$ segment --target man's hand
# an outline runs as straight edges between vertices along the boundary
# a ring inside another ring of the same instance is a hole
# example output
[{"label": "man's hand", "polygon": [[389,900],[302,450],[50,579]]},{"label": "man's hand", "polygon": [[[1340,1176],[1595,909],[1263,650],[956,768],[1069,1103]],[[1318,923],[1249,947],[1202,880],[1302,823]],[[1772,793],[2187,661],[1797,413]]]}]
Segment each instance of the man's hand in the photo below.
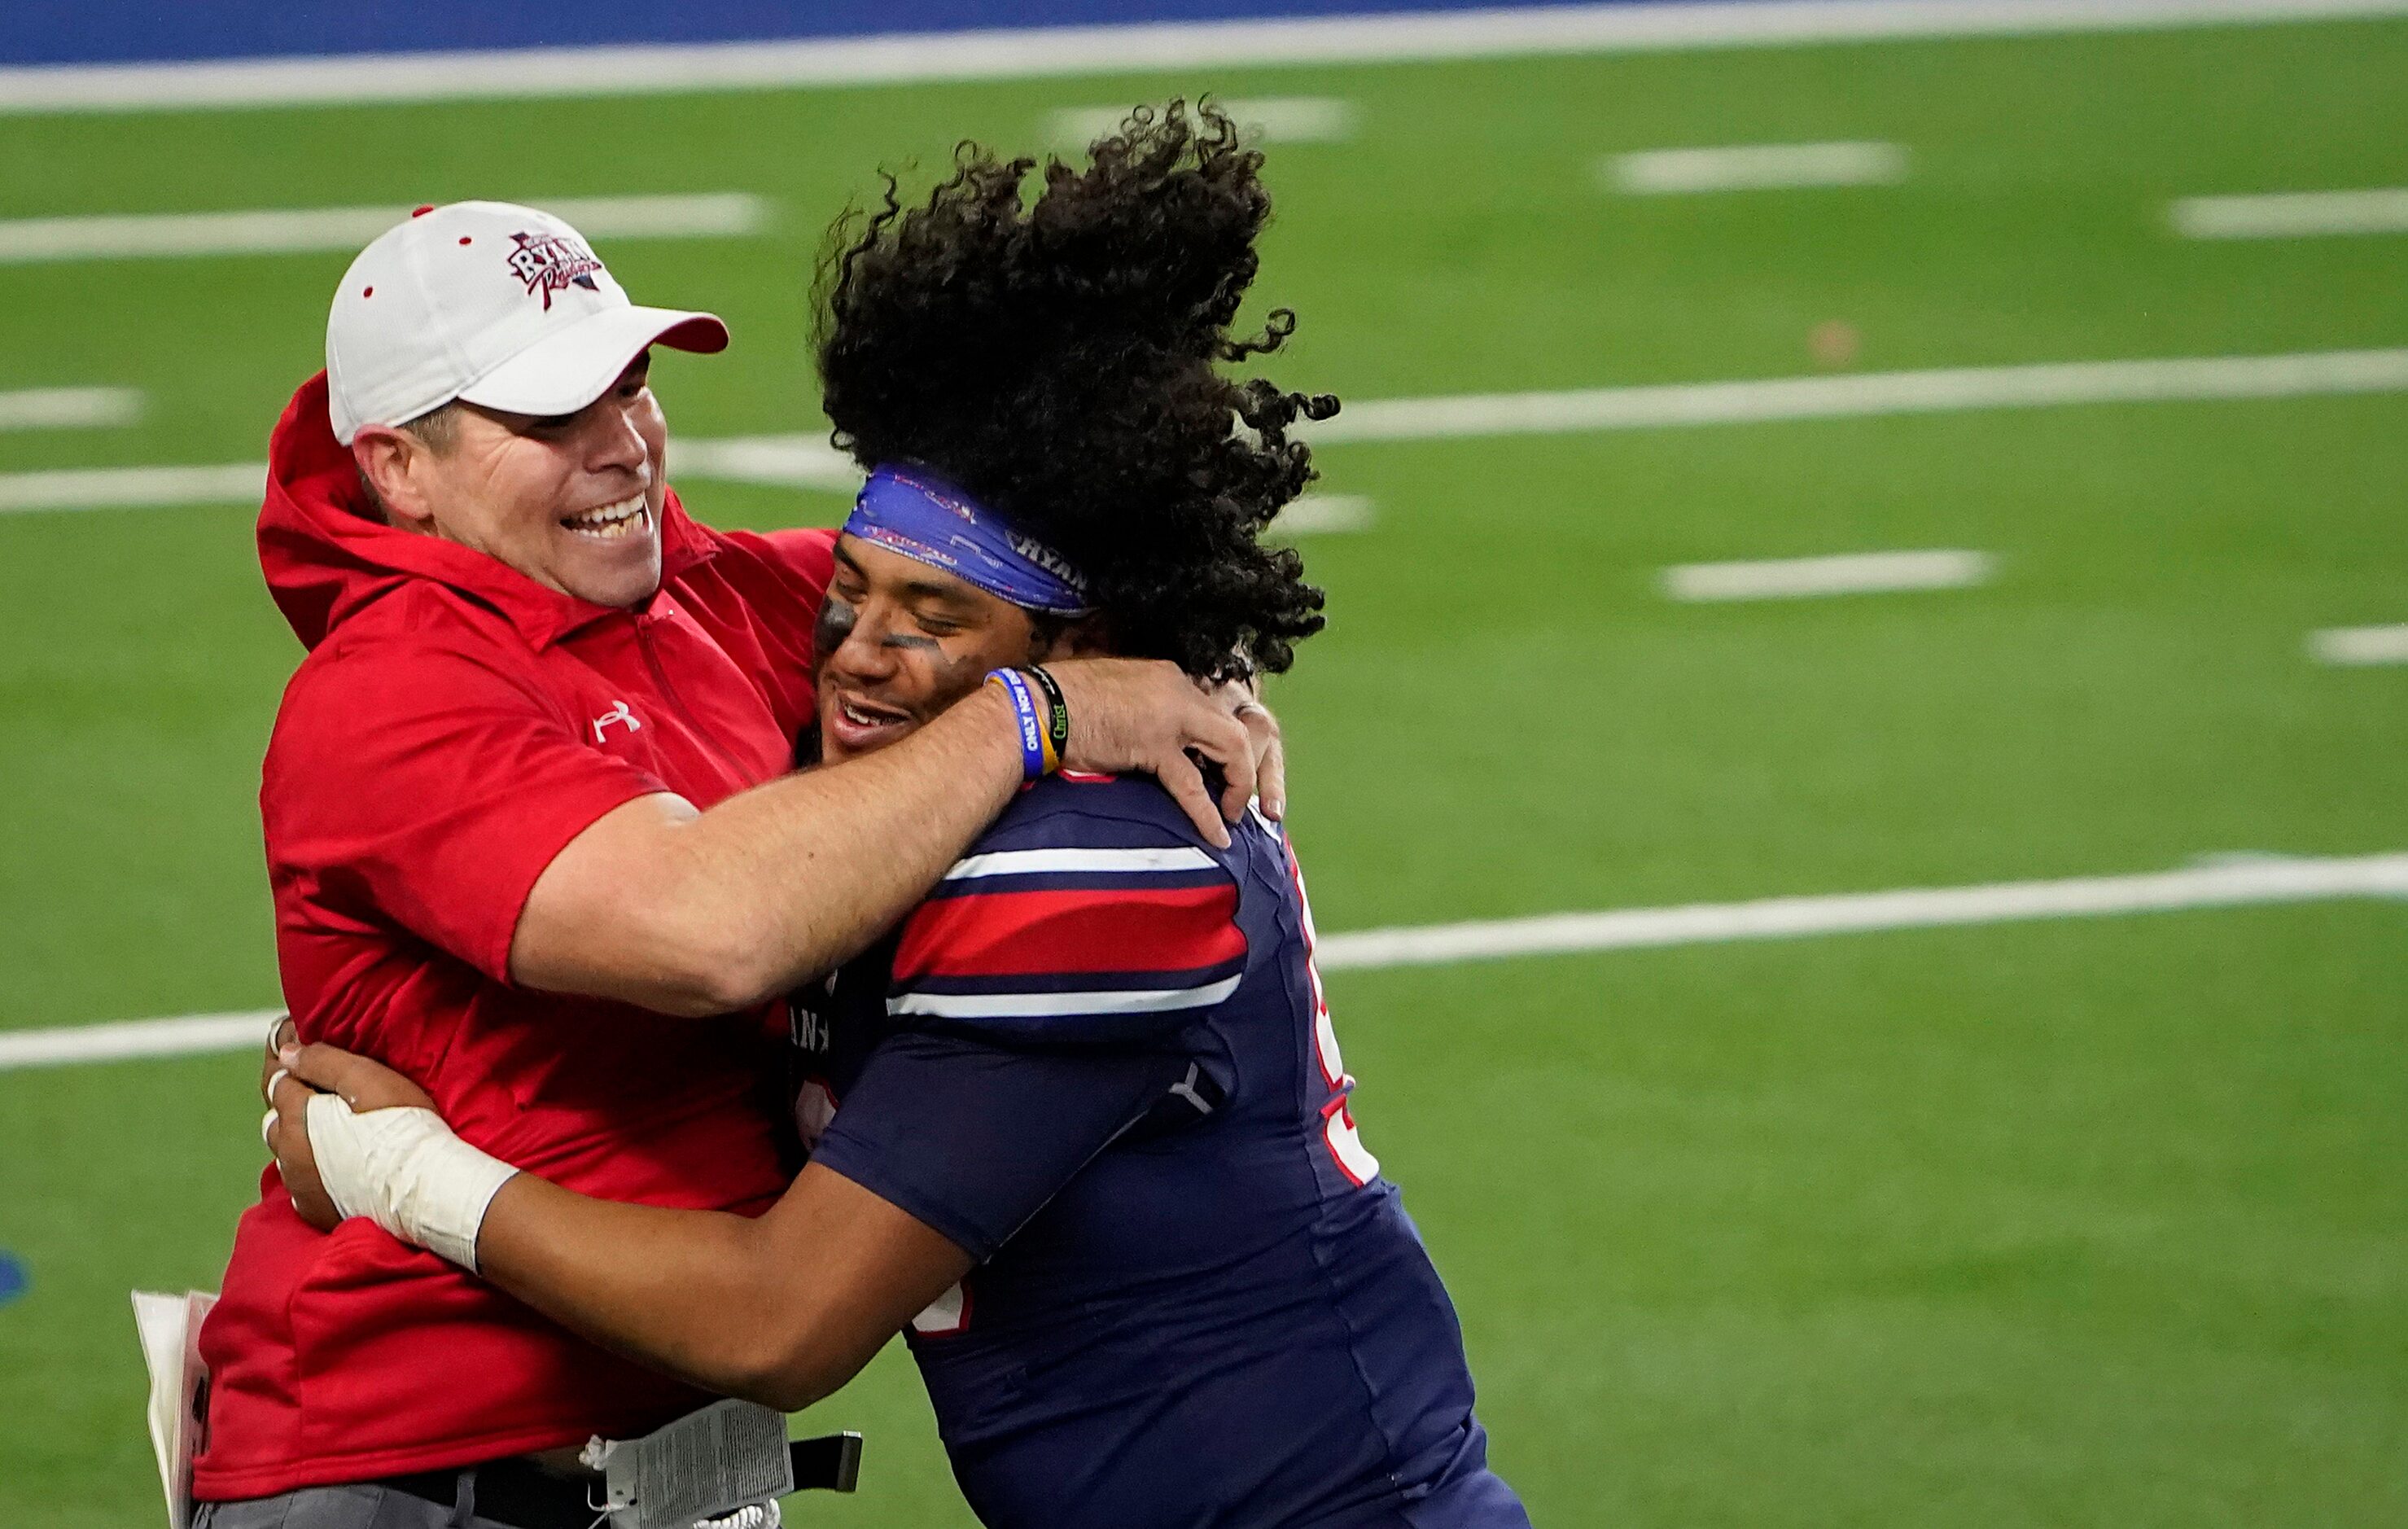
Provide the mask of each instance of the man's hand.
[{"label": "man's hand", "polygon": [[[1168,789],[1209,840],[1225,847],[1229,841],[1225,822],[1239,822],[1257,790],[1263,757],[1274,761],[1273,787],[1279,788],[1277,725],[1243,687],[1229,686],[1206,694],[1171,663],[1154,660],[1085,659],[1046,665],[1063,689],[1070,718],[1064,767],[1085,772],[1150,772]],[[1198,758],[1218,767],[1226,783],[1217,806],[1204,784]]]},{"label": "man's hand", "polygon": [[1216,687],[1211,692],[1248,730],[1257,771],[1256,797],[1264,815],[1277,822],[1284,819],[1284,766],[1282,732],[1277,718],[1260,700],[1257,686],[1252,682],[1230,681]]},{"label": "man's hand", "polygon": [[337,1092],[356,1110],[414,1105],[432,1108],[432,1098],[403,1075],[366,1058],[325,1045],[301,1046],[289,1017],[276,1027],[263,1087],[273,1113],[263,1132],[298,1214],[319,1231],[331,1231],[343,1219],[321,1181],[307,1124],[308,1101],[318,1092]]}]

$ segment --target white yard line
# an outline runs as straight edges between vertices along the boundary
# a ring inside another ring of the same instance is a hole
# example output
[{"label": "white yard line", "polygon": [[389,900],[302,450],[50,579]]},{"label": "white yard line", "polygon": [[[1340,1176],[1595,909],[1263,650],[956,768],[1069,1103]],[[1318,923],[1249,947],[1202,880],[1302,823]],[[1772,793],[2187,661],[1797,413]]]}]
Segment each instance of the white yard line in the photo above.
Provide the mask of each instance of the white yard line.
[{"label": "white yard line", "polygon": [[1376,518],[1375,508],[1369,497],[1350,495],[1308,495],[1292,503],[1276,517],[1268,533],[1274,539],[1286,535],[1347,534],[1369,529]]},{"label": "white yard line", "polygon": [[[397,205],[185,213],[72,216],[0,222],[0,264],[130,258],[187,257],[355,250],[408,216],[410,208]],[[554,212],[595,239],[739,236],[757,232],[769,223],[769,204],[747,193],[541,199],[534,204]]]},{"label": "white yard line", "polygon": [[2349,899],[2387,899],[2408,893],[2408,853],[2367,857],[2257,860],[2157,873],[1622,910],[1335,934],[1319,942],[1318,959],[1330,969],[1371,969],[1503,958],[2062,918]]},{"label": "white yard line", "polygon": [[0,1031],[0,1071],[118,1060],[209,1054],[264,1046],[269,1023],[282,1011],[264,1010],[156,1019],[122,1021],[41,1030]]},{"label": "white yard line", "polygon": [[264,462],[194,467],[67,469],[0,474],[0,513],[226,504],[258,505],[268,470]]},{"label": "white yard line", "polygon": [[1782,189],[1893,183],[1906,178],[1909,155],[1901,146],[1888,142],[1843,141],[1643,151],[1612,155],[1599,164],[1599,178],[1611,188],[1630,195],[1698,194],[1737,190]]},{"label": "white yard line", "polygon": [[[2230,858],[2170,872],[1641,908],[1327,934],[1316,945],[1319,963],[1328,970],[1368,970],[1496,959],[2186,910],[2408,896],[2408,853],[2350,858]],[[0,1032],[0,1070],[250,1048],[262,1044],[273,1009],[251,1012]]]},{"label": "white yard line", "polygon": [[2252,239],[2408,232],[2408,186],[2358,190],[2188,197],[2172,203],[2168,216],[2176,233],[2199,239]]},{"label": "white yard line", "polygon": [[138,390],[111,387],[73,387],[0,392],[0,430],[119,426],[132,424],[139,418],[145,398]]},{"label": "white yard line", "polygon": [[[1342,142],[1354,135],[1360,115],[1350,100],[1320,96],[1231,98],[1218,103],[1250,141],[1275,144]],[[1129,105],[1068,108],[1051,113],[1046,123],[1047,140],[1060,149],[1083,150],[1091,141],[1116,131],[1129,111]]]},{"label": "white yard line", "polygon": [[1696,0],[1692,3],[1617,4],[1339,17],[1125,24],[760,42],[566,48],[180,63],[0,68],[0,113],[113,111],[633,94],[1138,73],[1227,65],[1312,65],[1804,45],[1901,38],[2036,36],[2397,16],[2408,11],[2408,0]]},{"label": "white yard line", "polygon": [[1985,553],[1954,550],[1925,550],[1855,554],[1788,559],[1719,562],[1673,566],[1663,570],[1659,582],[1668,599],[1684,602],[1737,601],[1963,587],[1986,583],[1994,572],[1994,559]]},{"label": "white yard line", "polygon": [[825,435],[794,434],[671,440],[669,458],[672,481],[692,478],[776,486],[811,488],[851,494],[858,488],[864,476],[852,458],[830,445]]},{"label": "white yard line", "polygon": [[2326,629],[2311,633],[2308,646],[2312,656],[2320,662],[2332,666],[2355,667],[2408,664],[2408,624]]},{"label": "white yard line", "polygon": [[1681,426],[2098,403],[2272,397],[2408,390],[2408,348],[2265,355],[2083,362],[1509,394],[1492,394],[1355,402],[1327,423],[1300,427],[1318,442],[1442,439]]},{"label": "white yard line", "polygon": [[[1707,426],[2096,403],[2258,398],[2408,391],[2408,349],[2264,355],[2089,362],[1400,399],[1358,401],[1326,423],[1298,426],[1319,443],[1388,441]],[[222,466],[59,470],[0,476],[0,512],[234,502],[256,498],[265,469],[251,463]],[[822,436],[796,434],[677,440],[672,446],[672,479],[731,481],[851,493],[859,471]]]}]

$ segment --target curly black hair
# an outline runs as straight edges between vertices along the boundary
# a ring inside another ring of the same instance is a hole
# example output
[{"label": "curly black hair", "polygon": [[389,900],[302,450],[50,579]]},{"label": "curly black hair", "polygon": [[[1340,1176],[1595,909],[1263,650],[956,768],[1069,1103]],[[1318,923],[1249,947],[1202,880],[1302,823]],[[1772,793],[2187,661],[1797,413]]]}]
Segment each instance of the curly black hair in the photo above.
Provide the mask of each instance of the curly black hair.
[{"label": "curly black hair", "polygon": [[918,464],[987,504],[1079,566],[1117,652],[1170,660],[1201,679],[1286,670],[1296,642],[1324,626],[1322,591],[1306,583],[1297,553],[1258,542],[1258,533],[1315,477],[1307,445],[1287,436],[1295,421],[1334,415],[1337,398],[1287,393],[1260,378],[1240,382],[1217,367],[1275,351],[1295,328],[1291,310],[1274,310],[1261,334],[1233,338],[1228,329],[1258,267],[1254,243],[1271,213],[1261,161],[1214,104],[1136,108],[1115,133],[1094,141],[1084,168],[1049,157],[1034,201],[1022,195],[1035,159],[1004,159],[972,141],[957,146],[951,177],[908,210],[890,174],[879,210],[840,220],[820,268],[816,353],[835,440],[863,466]]}]

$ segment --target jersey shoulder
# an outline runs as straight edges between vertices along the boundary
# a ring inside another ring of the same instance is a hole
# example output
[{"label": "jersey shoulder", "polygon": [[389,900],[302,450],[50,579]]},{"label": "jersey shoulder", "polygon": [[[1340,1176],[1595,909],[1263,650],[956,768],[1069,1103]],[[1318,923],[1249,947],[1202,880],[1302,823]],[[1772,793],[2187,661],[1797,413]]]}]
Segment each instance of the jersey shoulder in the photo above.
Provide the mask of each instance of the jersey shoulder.
[{"label": "jersey shoulder", "polygon": [[1152,779],[1071,776],[1039,781],[1025,790],[953,867],[899,930],[886,1000],[891,1017],[1037,1044],[1125,1044],[1170,1034],[1228,998],[1243,975],[1249,944],[1239,923],[1239,876],[1201,837],[1174,801]]},{"label": "jersey shoulder", "polygon": [[1207,849],[1211,847],[1169,792],[1149,775],[1092,774],[1068,772],[1045,777],[1024,786],[978,843],[1002,845],[1035,842],[1048,836],[1090,838],[1101,843],[1116,836],[1138,842],[1179,843]]}]

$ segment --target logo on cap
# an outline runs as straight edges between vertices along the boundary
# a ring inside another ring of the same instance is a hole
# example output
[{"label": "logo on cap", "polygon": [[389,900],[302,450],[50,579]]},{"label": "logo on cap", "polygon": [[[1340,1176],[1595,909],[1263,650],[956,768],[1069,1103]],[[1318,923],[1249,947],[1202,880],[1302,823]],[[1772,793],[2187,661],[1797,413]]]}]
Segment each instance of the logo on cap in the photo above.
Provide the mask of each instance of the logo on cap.
[{"label": "logo on cap", "polygon": [[541,295],[546,311],[551,307],[553,294],[574,284],[594,292],[600,290],[592,274],[604,268],[597,257],[575,236],[519,233],[512,236],[518,247],[507,256],[511,271],[524,282],[529,295]]}]

